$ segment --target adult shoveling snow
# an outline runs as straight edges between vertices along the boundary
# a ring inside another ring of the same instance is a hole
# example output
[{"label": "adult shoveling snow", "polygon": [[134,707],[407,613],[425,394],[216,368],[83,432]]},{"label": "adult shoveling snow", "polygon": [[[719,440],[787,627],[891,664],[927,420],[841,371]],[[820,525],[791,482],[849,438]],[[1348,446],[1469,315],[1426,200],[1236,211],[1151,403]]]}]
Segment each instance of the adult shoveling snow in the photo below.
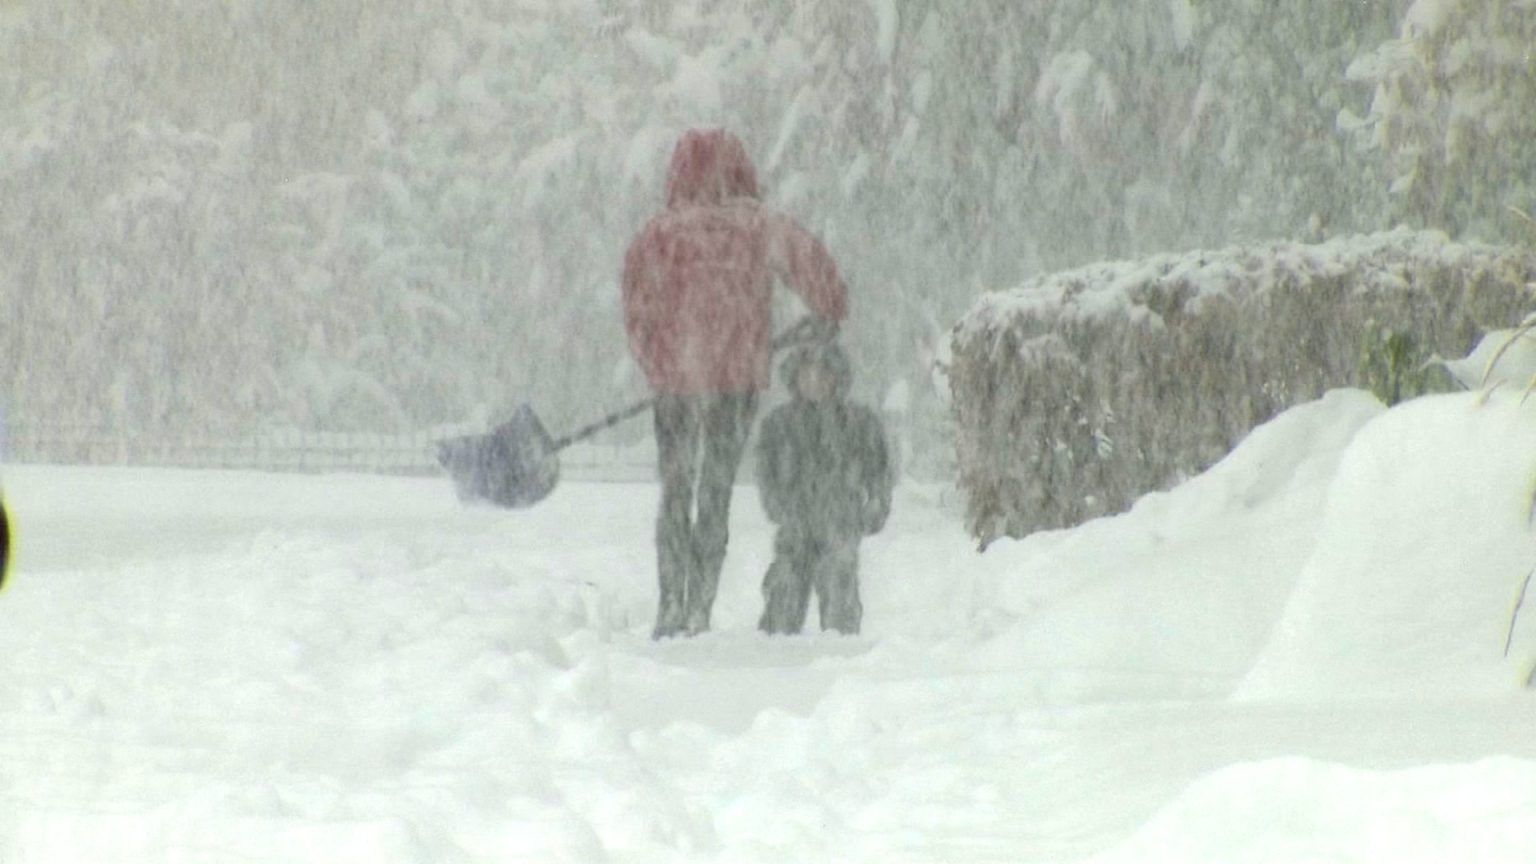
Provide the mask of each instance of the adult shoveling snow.
[{"label": "adult shoveling snow", "polygon": [[655,395],[654,413],[662,491],[656,530],[659,600],[654,638],[707,631],[728,540],[727,524],[733,480],[758,406],[758,395],[770,382],[771,283],[776,276],[796,290],[832,333],[846,315],[846,292],[834,262],[821,243],[791,219],[760,204],[755,169],[739,139],[724,130],[689,130],[676,144],[667,181],[667,206],[641,229],[625,256],[622,285],[626,328],[632,350]]}]

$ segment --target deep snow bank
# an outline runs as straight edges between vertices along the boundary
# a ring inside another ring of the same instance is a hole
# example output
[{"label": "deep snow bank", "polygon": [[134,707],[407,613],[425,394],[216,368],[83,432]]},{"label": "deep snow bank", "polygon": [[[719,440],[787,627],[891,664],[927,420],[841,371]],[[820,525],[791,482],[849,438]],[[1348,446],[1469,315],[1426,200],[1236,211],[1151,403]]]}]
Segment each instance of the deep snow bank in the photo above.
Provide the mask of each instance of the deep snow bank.
[{"label": "deep snow bank", "polygon": [[1235,686],[1263,648],[1310,553],[1338,463],[1359,430],[1386,410],[1370,393],[1342,389],[1284,413],[1253,431],[1234,451],[1208,471],[1170,491],[1143,496],[1130,511],[1067,530],[1037,533],[1023,540],[996,543],[981,557],[992,591],[981,603],[1013,621],[980,650],[1001,665],[1023,662],[1039,669],[1071,694],[1129,698],[1153,694],[1226,695]]},{"label": "deep snow bank", "polygon": [[1522,406],[1516,396],[1461,394],[1421,398],[1388,410],[1363,390],[1340,390],[1286,412],[1256,430],[1214,468],[1166,493],[1146,495],[1125,514],[994,546],[982,559],[985,576],[977,610],[1001,619],[975,651],[983,664],[1024,664],[1071,698],[1138,698],[1153,694],[1293,698],[1372,695],[1439,696],[1506,693],[1523,685],[1536,658],[1536,590],[1528,597],[1507,658],[1502,654],[1515,598],[1536,562],[1536,535],[1528,524],[1536,469],[1536,402]]},{"label": "deep snow bank", "polygon": [[1536,404],[1498,393],[1484,404],[1477,393],[1422,398],[1396,407],[1362,429],[1346,451],[1330,488],[1314,547],[1271,641],[1239,692],[1245,698],[1285,697],[1414,696],[1506,692],[1523,684],[1536,651],[1536,609],[1525,608],[1507,658],[1502,656],[1515,596],[1536,563],[1536,538],[1529,523],[1536,470]]},{"label": "deep snow bank", "polygon": [[1425,862],[1475,861],[1481,864],[1515,864],[1536,858],[1536,834],[1529,830],[1531,814],[1536,811],[1536,765],[1526,760],[1491,758],[1473,764],[1375,772],[1295,757],[1229,766],[1199,780],[1127,842],[1092,860],[1094,864],[1211,861],[1282,864],[1300,861],[1371,862]]}]

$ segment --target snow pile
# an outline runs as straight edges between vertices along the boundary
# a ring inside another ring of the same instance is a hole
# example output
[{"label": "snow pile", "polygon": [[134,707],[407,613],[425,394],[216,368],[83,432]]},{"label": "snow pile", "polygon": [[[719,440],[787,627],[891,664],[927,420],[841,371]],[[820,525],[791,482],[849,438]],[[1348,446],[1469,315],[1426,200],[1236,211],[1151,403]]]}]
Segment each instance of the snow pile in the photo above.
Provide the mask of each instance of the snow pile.
[{"label": "snow pile", "polygon": [[1471,390],[1511,387],[1523,391],[1536,381],[1536,333],[1525,326],[1488,332],[1466,357],[1452,360],[1434,357],[1432,361],[1442,366],[1465,388]]},{"label": "snow pile", "polygon": [[1491,695],[1521,688],[1536,660],[1536,615],[1522,615],[1504,656],[1515,597],[1536,563],[1536,540],[1527,521],[1536,469],[1536,404],[1521,405],[1517,397],[1466,393],[1422,398],[1387,411],[1366,392],[1345,389],[1287,412],[1257,429],[1213,469],[1169,492],[1147,495],[1125,514],[993,546],[983,558],[988,576],[976,605],[995,632],[974,652],[988,663],[1022,665],[1051,693],[1121,699],[1176,693],[1187,697],[1238,694],[1247,699]]},{"label": "snow pile", "polygon": [[1484,405],[1476,393],[1419,399],[1396,408],[1362,430],[1343,459],[1329,491],[1312,556],[1300,573],[1292,599],[1273,640],[1241,692],[1250,698],[1301,694],[1334,697],[1430,694],[1452,695],[1506,692],[1525,683],[1536,658],[1536,614],[1527,608],[1511,641],[1509,660],[1502,656],[1516,600],[1527,575],[1536,567],[1536,541],[1529,526],[1536,466],[1536,405],[1497,394]]},{"label": "snow pile", "polygon": [[1363,391],[1339,391],[1297,408],[1256,429],[1234,452],[1204,474],[1168,492],[1146,495],[1127,514],[1088,522],[1071,531],[1039,532],[1019,542],[995,544],[983,558],[997,577],[985,606],[1019,621],[987,645],[983,653],[1001,663],[1018,663],[1045,671],[1055,688],[1092,687],[1094,696],[1121,698],[1173,693],[1213,696],[1228,694],[1258,656],[1312,550],[1338,463],[1361,429],[1383,413],[1382,405]]},{"label": "snow pile", "polygon": [[1512,864],[1536,860],[1536,832],[1529,830],[1536,811],[1536,772],[1530,762],[1495,758],[1464,766],[1437,766],[1408,770],[1371,772],[1301,759],[1280,759],[1225,768],[1199,781],[1126,844],[1093,860],[1093,864],[1216,861],[1250,864],[1293,864],[1298,861],[1391,862],[1398,864],[1439,864],[1454,861]]}]

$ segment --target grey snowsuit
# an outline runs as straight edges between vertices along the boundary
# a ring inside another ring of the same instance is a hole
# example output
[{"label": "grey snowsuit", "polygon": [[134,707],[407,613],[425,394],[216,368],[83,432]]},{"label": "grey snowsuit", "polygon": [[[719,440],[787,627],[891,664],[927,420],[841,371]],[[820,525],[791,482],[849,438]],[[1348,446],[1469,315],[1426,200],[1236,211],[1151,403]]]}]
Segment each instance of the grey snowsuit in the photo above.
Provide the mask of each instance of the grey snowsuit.
[{"label": "grey snowsuit", "polygon": [[[775,540],[775,557],[764,579],[765,608],[758,627],[767,633],[798,633],[804,625],[811,590],[817,592],[821,627],[852,635],[859,632],[862,610],[857,583],[858,545],[862,537],[882,529],[890,509],[893,479],[883,427],[877,415],[867,407],[846,401],[852,375],[847,358],[833,343],[800,348],[785,361],[781,374],[791,387],[792,401],[773,410],[762,422],[757,449],[757,479],[763,506],[770,520],[780,527]],[[802,367],[810,363],[823,367],[834,382],[831,396],[814,402],[796,389]]]}]

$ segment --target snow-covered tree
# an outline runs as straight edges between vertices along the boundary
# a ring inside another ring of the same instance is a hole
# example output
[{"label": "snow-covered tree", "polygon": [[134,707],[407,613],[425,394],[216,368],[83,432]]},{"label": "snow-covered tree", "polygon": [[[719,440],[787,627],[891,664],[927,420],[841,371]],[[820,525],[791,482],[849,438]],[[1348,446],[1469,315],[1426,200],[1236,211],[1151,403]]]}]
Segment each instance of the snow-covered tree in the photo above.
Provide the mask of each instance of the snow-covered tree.
[{"label": "snow-covered tree", "polygon": [[[75,0],[7,6],[0,18],[0,45],[15,62],[0,70],[0,224],[35,241],[0,265],[0,296],[33,326],[6,331],[7,402],[42,420],[142,427],[173,422],[242,429],[269,423],[331,429],[411,428],[506,411],[515,401],[532,400],[555,428],[580,422],[641,390],[619,327],[617,277],[625,243],[660,202],[668,152],[689,125],[728,125],[748,141],[770,200],[824,237],[854,292],[847,336],[867,400],[904,389],[910,411],[943,416],[928,368],[944,332],[980,292],[1090,261],[1269,237],[1312,238],[1379,226],[1386,206],[1375,155],[1355,153],[1333,125],[1353,86],[1342,74],[1351,59],[1390,36],[1394,20],[1384,4],[1127,2],[934,4],[915,0],[587,0],[583,2],[380,4],[364,0],[138,4]],[[113,334],[94,343],[64,338],[70,327]]]},{"label": "snow-covered tree", "polygon": [[1363,54],[1346,70],[1350,80],[1372,88],[1368,110],[1361,116],[1346,108],[1339,115],[1340,126],[1355,133],[1363,147],[1378,152],[1391,172],[1396,215],[1414,224],[1512,238],[1522,230],[1509,216],[1508,207],[1529,210],[1536,201],[1536,45],[1536,3],[1531,0],[1413,0],[1402,17],[1398,35]]}]

